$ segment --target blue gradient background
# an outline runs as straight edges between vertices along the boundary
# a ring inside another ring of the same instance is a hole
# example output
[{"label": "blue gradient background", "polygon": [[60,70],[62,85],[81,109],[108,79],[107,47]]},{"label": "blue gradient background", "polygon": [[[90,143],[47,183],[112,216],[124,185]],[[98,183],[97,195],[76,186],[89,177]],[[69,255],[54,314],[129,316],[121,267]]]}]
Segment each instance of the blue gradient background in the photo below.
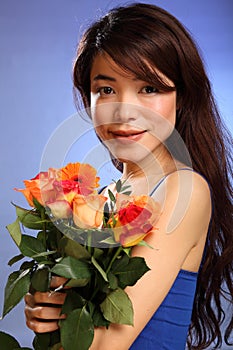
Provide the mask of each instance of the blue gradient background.
[{"label": "blue gradient background", "polygon": [[[15,220],[14,208],[10,204],[11,200],[25,207],[26,203],[21,195],[13,191],[13,187],[22,187],[22,180],[32,178],[39,170],[41,157],[44,147],[57,126],[76,112],[72,95],[72,81],[71,77],[72,63],[75,53],[76,44],[82,31],[93,19],[104,13],[111,7],[126,3],[122,1],[90,0],[81,1],[67,0],[9,0],[5,1],[1,0],[0,5],[0,112],[1,128],[0,147],[1,151],[0,158],[1,171],[0,176],[0,277],[0,305],[2,309],[4,289],[8,274],[15,269],[7,266],[7,261],[14,255],[19,254],[4,227]],[[233,70],[232,66],[233,58],[233,24],[232,20],[233,12],[233,0],[198,0],[194,1],[180,0],[155,0],[147,2],[161,6],[175,15],[190,30],[200,47],[213,88],[221,114],[231,131],[233,130],[233,113],[232,90]],[[22,346],[31,346],[31,341],[34,335],[25,325],[23,310],[23,302],[0,323],[0,329],[15,335]],[[81,143],[72,148],[67,156],[67,161],[82,161],[90,146],[95,148],[97,142],[93,134],[89,134],[88,143],[85,138]],[[104,172],[102,182],[105,183],[118,175],[108,164]],[[223,345],[222,349],[229,349]]]}]

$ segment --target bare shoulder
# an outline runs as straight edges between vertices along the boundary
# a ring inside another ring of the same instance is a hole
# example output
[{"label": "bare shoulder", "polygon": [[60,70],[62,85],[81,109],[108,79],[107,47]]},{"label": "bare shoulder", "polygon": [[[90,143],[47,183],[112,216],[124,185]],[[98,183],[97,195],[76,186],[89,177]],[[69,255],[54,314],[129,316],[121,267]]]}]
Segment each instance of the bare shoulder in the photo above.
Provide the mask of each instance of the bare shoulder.
[{"label": "bare shoulder", "polygon": [[172,197],[176,197],[178,201],[189,203],[192,199],[192,201],[200,201],[199,205],[206,202],[211,203],[211,197],[210,188],[208,183],[206,179],[201,175],[195,171],[191,171],[187,169],[188,170],[177,171],[172,173],[167,176],[165,180],[163,185],[159,187],[154,196],[154,198],[161,199],[161,195],[163,195],[164,200],[169,199],[170,201]]},{"label": "bare shoulder", "polygon": [[[186,170],[181,170],[168,175],[162,187],[161,185],[153,198],[161,203],[162,203],[162,214],[160,223],[166,233],[176,232],[178,228],[183,228],[182,231],[194,232],[194,239],[197,240],[205,233],[210,221],[211,211],[211,195],[208,183],[203,176],[194,171]],[[191,229],[195,226],[195,230]]]},{"label": "bare shoulder", "polygon": [[211,202],[211,196],[209,184],[205,178],[197,172],[188,170],[181,170],[183,171],[178,171],[172,174],[168,178],[167,184],[170,190],[183,196],[180,198],[183,200],[190,201],[190,205],[193,201],[193,205],[197,201],[201,207],[205,205],[209,205]]},{"label": "bare shoulder", "polygon": [[210,188],[208,183],[206,179],[196,171],[187,170],[183,169],[184,170],[177,171],[167,176],[166,183],[167,187],[168,185],[168,190],[175,192],[178,191],[188,191],[189,194],[195,199],[205,199],[209,200],[210,198]]}]

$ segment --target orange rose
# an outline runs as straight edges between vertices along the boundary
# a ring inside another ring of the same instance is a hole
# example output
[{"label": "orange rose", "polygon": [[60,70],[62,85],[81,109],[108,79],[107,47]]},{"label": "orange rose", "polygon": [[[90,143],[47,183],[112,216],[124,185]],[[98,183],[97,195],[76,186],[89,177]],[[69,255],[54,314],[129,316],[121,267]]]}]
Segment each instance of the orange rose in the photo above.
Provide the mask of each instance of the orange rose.
[{"label": "orange rose", "polygon": [[116,223],[114,224],[112,220],[109,221],[110,225],[113,229],[115,240],[125,247],[128,247],[136,245],[145,238],[145,236],[155,228],[154,226],[158,219],[160,215],[160,207],[159,203],[154,201],[151,197],[145,195],[139,196],[126,196],[121,194],[117,194],[117,200],[116,202],[117,212],[115,216]]},{"label": "orange rose", "polygon": [[33,197],[34,198],[42,205],[48,201],[52,201],[56,199],[56,194],[54,190],[53,184],[57,176],[57,170],[52,168],[51,168],[46,172],[41,172],[34,178],[30,180],[24,180],[25,188],[26,189],[15,189],[16,191],[21,192],[23,193],[28,202],[30,206],[34,207],[33,201]]},{"label": "orange rose", "polygon": [[64,189],[66,193],[71,190],[75,190],[78,194],[87,195],[94,193],[95,188],[99,187],[99,177],[96,177],[96,173],[97,173],[95,168],[88,164],[84,164],[78,162],[74,163],[70,163],[63,167],[60,172],[61,180],[61,184]]},{"label": "orange rose", "polygon": [[77,195],[73,201],[73,218],[74,222],[78,227],[86,229],[93,228],[98,228],[102,226],[103,216],[104,205],[107,199],[107,198],[102,195],[91,195],[85,196],[81,195]]}]

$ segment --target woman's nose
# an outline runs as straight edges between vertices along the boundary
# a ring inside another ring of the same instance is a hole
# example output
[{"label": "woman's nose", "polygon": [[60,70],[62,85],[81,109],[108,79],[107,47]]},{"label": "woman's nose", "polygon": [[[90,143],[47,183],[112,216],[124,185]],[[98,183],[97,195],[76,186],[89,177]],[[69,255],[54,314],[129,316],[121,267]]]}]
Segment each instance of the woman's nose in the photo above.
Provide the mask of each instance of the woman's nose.
[{"label": "woman's nose", "polygon": [[138,105],[132,102],[128,102],[121,100],[123,101],[117,102],[116,103],[114,109],[114,122],[122,123],[126,123],[137,119],[139,114],[139,110],[138,112],[139,107]]}]

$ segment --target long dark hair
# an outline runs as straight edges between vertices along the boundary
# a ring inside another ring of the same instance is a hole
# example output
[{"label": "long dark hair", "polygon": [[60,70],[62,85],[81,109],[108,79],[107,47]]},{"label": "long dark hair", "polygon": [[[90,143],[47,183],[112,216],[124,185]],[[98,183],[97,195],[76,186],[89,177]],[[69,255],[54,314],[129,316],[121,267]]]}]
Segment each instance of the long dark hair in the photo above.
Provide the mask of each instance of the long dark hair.
[{"label": "long dark hair", "polygon": [[[210,83],[206,74],[203,63],[195,43],[191,36],[179,21],[163,9],[153,5],[137,3],[124,7],[119,7],[112,10],[105,16],[93,24],[85,33],[79,45],[73,71],[74,93],[79,92],[85,107],[90,107],[90,72],[94,58],[97,54],[102,52],[106,53],[119,65],[126,71],[132,73],[138,78],[154,85],[161,91],[170,91],[171,87],[167,86],[156,73],[156,69],[160,71],[174,83],[177,91],[177,109],[176,128],[185,143],[191,157],[193,168],[207,179],[212,192],[213,212],[206,249],[205,259],[199,274],[188,340],[189,349],[205,349],[214,341],[217,348],[222,345],[222,335],[220,327],[225,317],[223,298],[227,298],[231,303],[233,286],[232,277],[233,236],[232,203],[232,159],[230,151],[232,140],[221,120],[213,96]],[[225,329],[224,337],[225,341],[229,345],[233,323],[232,319]],[[181,157],[171,136],[166,142],[171,144],[177,158]],[[121,164],[114,161],[116,166],[121,170]]]}]

